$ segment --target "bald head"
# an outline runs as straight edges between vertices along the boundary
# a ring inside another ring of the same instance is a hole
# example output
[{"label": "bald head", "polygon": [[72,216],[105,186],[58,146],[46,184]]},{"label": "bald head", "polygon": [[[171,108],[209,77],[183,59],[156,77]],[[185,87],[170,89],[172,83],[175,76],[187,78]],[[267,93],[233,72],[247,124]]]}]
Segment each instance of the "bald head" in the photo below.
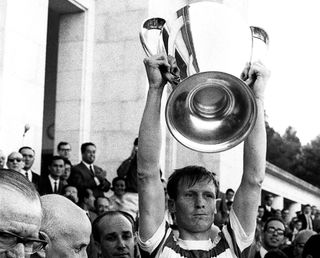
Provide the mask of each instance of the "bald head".
[{"label": "bald head", "polygon": [[86,257],[86,248],[90,241],[91,227],[90,221],[85,212],[71,201],[65,197],[60,195],[52,194],[41,196],[43,211],[43,218],[41,229],[47,236],[49,240],[48,248],[46,250],[46,258],[65,257],[79,257],[79,254],[82,254],[81,257]]},{"label": "bald head", "polygon": [[306,243],[309,239],[312,236],[316,234],[316,232],[312,230],[301,230],[296,236],[293,242],[294,249],[293,250],[294,257],[301,258],[302,256],[303,250]]},{"label": "bald head", "polygon": [[22,168],[24,167],[24,163],[22,154],[18,152],[13,152],[9,154],[7,159],[7,163],[6,163],[8,168],[15,171],[20,172],[21,172]]}]

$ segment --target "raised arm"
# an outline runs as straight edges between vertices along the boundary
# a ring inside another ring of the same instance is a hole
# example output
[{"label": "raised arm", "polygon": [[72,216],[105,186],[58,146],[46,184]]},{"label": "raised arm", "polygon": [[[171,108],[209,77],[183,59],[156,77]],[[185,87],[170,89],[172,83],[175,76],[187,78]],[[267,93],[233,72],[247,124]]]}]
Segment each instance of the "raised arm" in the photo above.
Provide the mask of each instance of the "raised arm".
[{"label": "raised arm", "polygon": [[153,56],[144,60],[149,83],[149,89],[146,104],[141,123],[139,133],[138,166],[138,182],[139,204],[139,234],[142,241],[148,240],[156,231],[162,222],[164,217],[165,205],[163,186],[160,179],[160,171],[159,162],[161,146],[160,111],[163,89],[168,80],[171,81],[175,80],[174,74],[178,74],[178,70],[175,64],[174,59],[163,54]]},{"label": "raised arm", "polygon": [[266,152],[266,135],[264,117],[264,90],[270,73],[261,62],[255,62],[250,65],[248,64],[241,75],[243,80],[253,89],[257,104],[257,118],[256,123],[252,131],[245,141],[244,144],[244,154],[243,173],[241,183],[235,195],[233,207],[236,214],[242,226],[246,233],[252,233],[255,229],[256,219],[258,206],[260,202],[261,187],[265,174]]}]

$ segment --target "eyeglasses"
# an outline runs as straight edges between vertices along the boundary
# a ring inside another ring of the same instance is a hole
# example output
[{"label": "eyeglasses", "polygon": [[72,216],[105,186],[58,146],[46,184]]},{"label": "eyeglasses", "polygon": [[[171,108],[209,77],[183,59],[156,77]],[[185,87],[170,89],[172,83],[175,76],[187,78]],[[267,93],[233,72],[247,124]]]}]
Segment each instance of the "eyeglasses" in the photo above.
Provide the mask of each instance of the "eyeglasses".
[{"label": "eyeglasses", "polygon": [[41,239],[31,238],[27,238],[19,236],[11,232],[3,230],[0,230],[0,252],[6,251],[11,249],[15,247],[18,243],[22,243],[24,246],[24,250],[26,254],[33,254],[42,250],[47,245],[47,241],[44,240],[44,236],[39,231],[39,238],[43,238]]},{"label": "eyeglasses", "polygon": [[71,149],[67,149],[61,148],[60,151],[69,152],[71,151]]},{"label": "eyeglasses", "polygon": [[305,245],[305,243],[296,243],[295,246],[300,248],[303,249]]},{"label": "eyeglasses", "polygon": [[18,161],[16,162],[20,162],[24,159],[18,158],[9,158],[8,161],[11,162]]},{"label": "eyeglasses", "polygon": [[283,236],[284,234],[284,230],[281,229],[277,229],[273,227],[268,227],[266,231],[267,231],[267,233],[273,234],[273,233],[277,232],[278,235]]}]

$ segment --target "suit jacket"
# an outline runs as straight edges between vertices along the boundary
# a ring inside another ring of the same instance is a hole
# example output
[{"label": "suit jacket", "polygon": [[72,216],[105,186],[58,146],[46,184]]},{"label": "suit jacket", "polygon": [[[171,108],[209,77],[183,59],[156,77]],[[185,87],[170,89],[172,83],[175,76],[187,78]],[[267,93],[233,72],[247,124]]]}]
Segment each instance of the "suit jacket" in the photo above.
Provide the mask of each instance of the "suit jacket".
[{"label": "suit jacket", "polygon": [[35,186],[37,190],[39,190],[40,178],[40,176],[36,173],[32,171],[32,182]]},{"label": "suit jacket", "polygon": [[[308,224],[307,225],[307,220],[305,215],[303,214],[299,214],[301,215],[298,215],[297,219],[298,217],[298,221],[299,219],[302,223],[302,227],[301,230],[306,229]],[[313,225],[313,219],[312,221],[312,227]]]},{"label": "suit jacket", "polygon": [[262,220],[263,222],[267,221],[268,218],[274,216],[275,212],[275,209],[271,208],[271,211],[268,211],[266,207],[266,205],[262,206],[264,207],[264,216],[263,214]]},{"label": "suit jacket", "polygon": [[[94,169],[94,175],[87,166],[82,162],[80,162],[80,163],[72,167],[71,174],[69,180],[69,185],[72,185],[76,187],[82,196],[83,196],[84,190],[88,188],[92,190],[95,197],[101,196],[105,192],[109,191],[111,183],[105,178],[106,174],[100,167],[93,165]],[[101,184],[97,185],[94,179],[95,176],[99,179],[100,183]]]},{"label": "suit jacket", "polygon": [[[44,176],[44,177],[40,179],[39,190],[40,195],[50,194],[54,193],[49,179],[49,176]],[[57,194],[62,194],[63,186],[63,182],[60,180],[59,179],[58,192]]]}]

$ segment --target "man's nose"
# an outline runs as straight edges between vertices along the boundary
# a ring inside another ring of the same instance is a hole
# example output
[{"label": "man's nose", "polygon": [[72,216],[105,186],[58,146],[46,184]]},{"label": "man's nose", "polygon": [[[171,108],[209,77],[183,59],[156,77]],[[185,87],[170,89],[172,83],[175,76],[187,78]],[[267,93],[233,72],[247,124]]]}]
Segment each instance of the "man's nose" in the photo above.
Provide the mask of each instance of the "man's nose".
[{"label": "man's nose", "polygon": [[122,237],[119,237],[118,240],[117,247],[122,249],[125,248],[125,242]]},{"label": "man's nose", "polygon": [[196,197],[196,207],[199,208],[204,208],[205,206],[205,201],[203,197],[199,195],[199,196]]}]

